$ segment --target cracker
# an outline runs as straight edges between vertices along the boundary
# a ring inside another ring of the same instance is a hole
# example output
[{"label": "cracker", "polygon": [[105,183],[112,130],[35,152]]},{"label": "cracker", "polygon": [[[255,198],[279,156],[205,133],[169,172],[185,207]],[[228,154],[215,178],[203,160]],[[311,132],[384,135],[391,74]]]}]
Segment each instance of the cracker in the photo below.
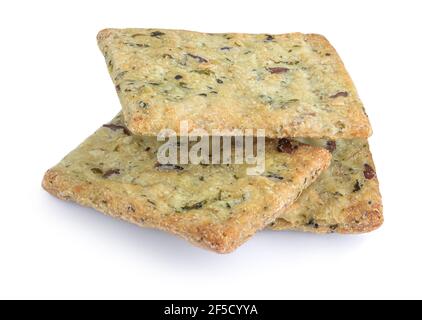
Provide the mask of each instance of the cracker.
[{"label": "cracker", "polygon": [[195,165],[165,166],[157,165],[157,150],[160,145],[155,136],[133,136],[123,125],[122,117],[118,116],[109,124],[101,128],[76,149],[67,156],[56,166],[47,172],[43,180],[43,187],[52,194],[62,199],[74,201],[82,205],[91,207],[110,215],[143,226],[156,228],[172,232],[200,246],[222,253],[230,252],[247,240],[255,233],[274,221],[283,210],[293,203],[304,189],[314,181],[321,171],[328,167],[331,156],[329,152],[322,148],[298,144],[294,144],[294,148],[281,152],[277,141],[266,142],[266,170],[261,176],[248,176],[245,169],[250,165]]},{"label": "cracker", "polygon": [[341,233],[358,233],[369,232],[381,226],[383,222],[383,212],[382,201],[379,189],[379,183],[375,171],[375,167],[369,147],[368,141],[364,139],[329,141],[321,140],[301,139],[301,141],[317,146],[325,146],[334,152],[330,167],[320,175],[316,182],[306,189],[295,203],[286,210],[282,215],[270,228],[277,230],[286,230],[290,229],[309,232],[326,233],[336,232]]},{"label": "cracker", "polygon": [[355,88],[340,58],[335,50],[322,35],[296,33],[276,35],[232,34],[212,34],[173,30],[143,29],[105,29],[98,34],[99,47],[103,53],[121,102],[128,128],[136,134],[155,135],[165,127],[178,132],[180,121],[189,121],[190,129],[201,128],[210,132],[214,129],[266,129],[266,137],[301,137],[337,139],[342,138],[367,137],[371,135],[371,127]]}]

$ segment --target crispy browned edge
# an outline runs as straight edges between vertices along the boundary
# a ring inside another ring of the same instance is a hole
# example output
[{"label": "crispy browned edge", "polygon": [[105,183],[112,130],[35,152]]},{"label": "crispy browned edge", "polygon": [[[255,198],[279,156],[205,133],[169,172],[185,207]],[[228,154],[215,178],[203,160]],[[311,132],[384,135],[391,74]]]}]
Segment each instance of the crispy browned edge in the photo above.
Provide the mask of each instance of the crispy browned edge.
[{"label": "crispy browned edge", "polygon": [[[271,230],[278,231],[297,231],[321,234],[333,233],[346,234],[358,234],[371,232],[381,227],[384,222],[383,210],[381,202],[372,207],[372,210],[365,210],[366,206],[361,204],[351,207],[346,210],[347,219],[348,223],[338,225],[336,229],[334,229],[328,225],[321,225],[317,228],[305,225],[294,225],[287,221],[281,218],[279,218],[277,222],[278,226],[275,228],[270,227]],[[359,223],[355,223],[355,221],[359,221]]]},{"label": "crispy browned edge", "polygon": [[241,217],[235,217],[222,224],[205,222],[201,225],[193,225],[188,217],[181,215],[162,216],[142,197],[131,197],[124,193],[113,191],[106,185],[96,185],[91,182],[78,178],[59,169],[53,168],[47,171],[42,182],[43,188],[51,194],[61,199],[74,201],[82,205],[90,207],[109,215],[135,224],[140,226],[156,228],[173,233],[200,247],[220,253],[230,253],[258,232],[274,221],[285,209],[299,197],[303,189],[310,185],[329,164],[332,156],[325,149],[314,149],[313,158],[315,164],[312,172],[301,170],[302,175],[300,179],[305,182],[300,186],[294,186],[296,192],[292,192],[293,196],[285,202],[283,206],[276,212],[261,211],[262,218],[256,220],[255,208],[250,208],[249,212],[244,212]]},{"label": "crispy browned edge", "polygon": [[[313,49],[317,49],[319,48],[331,53],[331,58],[335,61],[338,71],[337,76],[342,78],[348,85],[351,91],[358,97],[359,97],[355,86],[339,54],[325,36],[318,34],[305,34],[296,32],[291,34],[303,36]],[[355,116],[353,125],[348,130],[348,134],[346,135],[342,134],[335,137],[325,137],[328,138],[366,138],[372,136],[372,128],[363,105],[350,105],[359,112],[361,109],[361,114],[356,114]],[[144,117],[138,117],[135,119],[129,116],[129,110],[123,109],[127,126],[134,132],[139,132],[141,128],[143,133],[153,134],[156,132],[150,132],[145,126],[145,121]],[[100,31],[97,36],[97,41],[102,41],[111,35],[114,31],[119,29],[106,28]],[[281,138],[283,137],[272,130],[267,130],[267,137],[274,138]],[[305,136],[316,138],[323,138],[322,136],[309,133]],[[180,31],[187,31],[185,30],[177,30]]]}]

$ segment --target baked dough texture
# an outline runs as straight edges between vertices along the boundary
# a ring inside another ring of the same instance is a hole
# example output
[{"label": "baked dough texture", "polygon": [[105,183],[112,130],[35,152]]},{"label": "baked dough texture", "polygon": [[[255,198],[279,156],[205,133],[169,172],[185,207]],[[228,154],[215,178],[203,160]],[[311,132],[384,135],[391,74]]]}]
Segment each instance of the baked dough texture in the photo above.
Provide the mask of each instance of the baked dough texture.
[{"label": "baked dough texture", "polygon": [[353,83],[336,51],[322,35],[297,33],[276,35],[260,34],[214,34],[175,30],[149,29],[105,29],[98,34],[98,44],[105,57],[108,68],[121,102],[127,126],[134,134],[157,135],[164,127],[178,132],[180,121],[188,121],[190,129],[205,128],[211,135],[211,130],[254,129],[266,129],[266,137],[298,137],[335,139],[360,137],[365,139],[371,135],[371,127]]},{"label": "baked dough texture", "polygon": [[381,226],[383,222],[383,209],[378,180],[376,175],[375,168],[367,140],[363,139],[328,141],[324,140],[302,139],[299,141],[316,146],[326,147],[332,151],[332,161],[330,167],[318,177],[312,185],[304,191],[297,201],[282,213],[282,217],[272,224],[271,228],[277,230],[294,230],[321,233],[358,233],[369,232]]},{"label": "baked dough texture", "polygon": [[117,116],[111,123],[102,127],[52,169],[48,170],[43,180],[43,186],[47,191],[61,199],[74,201],[82,205],[91,207],[117,218],[123,219],[141,226],[152,227],[171,232],[184,238],[199,246],[221,253],[231,252],[258,231],[270,224],[294,202],[304,189],[308,187],[330,163],[331,155],[326,149],[293,142],[289,149],[282,150],[277,139],[266,142],[266,170],[261,176],[248,176],[245,169],[250,165],[161,165],[157,164],[157,151],[160,145],[155,136],[135,136],[125,127],[121,116]]}]

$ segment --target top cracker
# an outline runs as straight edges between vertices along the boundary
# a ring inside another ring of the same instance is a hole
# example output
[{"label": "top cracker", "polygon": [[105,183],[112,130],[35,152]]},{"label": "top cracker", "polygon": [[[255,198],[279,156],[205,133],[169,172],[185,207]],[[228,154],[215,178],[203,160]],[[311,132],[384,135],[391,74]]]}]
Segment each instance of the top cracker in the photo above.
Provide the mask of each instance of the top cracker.
[{"label": "top cracker", "polygon": [[99,46],[104,55],[121,102],[128,127],[134,133],[155,135],[163,129],[171,129],[180,134],[180,121],[188,120],[190,130],[201,128],[211,133],[213,129],[223,130],[244,129],[265,129],[267,137],[299,137],[336,139],[341,138],[368,137],[372,132],[369,122],[352,81],[336,51],[322,35],[296,33],[279,35],[227,34],[211,34],[186,31],[150,29],[105,29],[98,34]]}]

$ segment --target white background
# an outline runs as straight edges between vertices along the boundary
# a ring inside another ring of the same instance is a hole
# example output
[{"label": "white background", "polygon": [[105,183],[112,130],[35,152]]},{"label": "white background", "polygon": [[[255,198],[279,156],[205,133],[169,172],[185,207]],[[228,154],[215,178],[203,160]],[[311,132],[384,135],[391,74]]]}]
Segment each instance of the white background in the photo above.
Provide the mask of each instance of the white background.
[{"label": "white background", "polygon": [[[263,1],[182,1],[140,1],[1,1],[0,6],[0,77],[1,132],[0,157],[0,298],[144,298],[148,299],[219,298],[247,299],[319,298],[422,298],[422,232],[421,185],[422,72],[421,1]],[[99,214],[93,210],[57,200],[40,188],[43,173],[101,125],[111,119],[121,108],[96,42],[96,33],[104,27],[144,27],[177,28],[214,32],[282,33],[297,31],[325,34],[338,50],[354,80],[369,114],[374,130],[371,142],[384,201],[386,223],[381,229],[371,234],[355,236],[301,234],[288,232],[262,232],[231,255],[219,255],[193,247],[184,241],[159,231],[143,229]]]}]

